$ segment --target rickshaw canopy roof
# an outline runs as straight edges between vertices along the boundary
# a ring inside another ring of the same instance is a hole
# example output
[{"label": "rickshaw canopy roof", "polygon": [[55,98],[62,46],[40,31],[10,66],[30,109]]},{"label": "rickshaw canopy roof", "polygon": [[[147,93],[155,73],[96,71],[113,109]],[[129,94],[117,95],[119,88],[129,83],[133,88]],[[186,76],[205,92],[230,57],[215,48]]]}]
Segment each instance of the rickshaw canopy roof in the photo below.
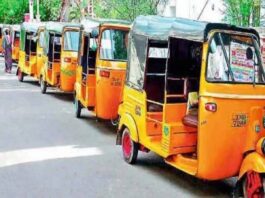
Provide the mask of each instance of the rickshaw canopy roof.
[{"label": "rickshaw canopy roof", "polygon": [[45,27],[45,23],[41,23],[29,22],[24,22],[23,24],[22,22],[21,29],[22,30],[35,33],[39,31],[37,30],[41,27]]},{"label": "rickshaw canopy roof", "polygon": [[255,29],[248,28],[244,28],[231,25],[223,23],[212,23],[192,20],[188,19],[180,18],[173,18],[157,16],[140,16],[135,19],[132,28],[132,34],[142,35],[155,40],[168,40],[169,37],[179,38],[201,42],[207,41],[208,34],[210,31],[215,29],[226,30],[237,31],[247,33],[254,33],[259,39],[259,36]]},{"label": "rickshaw canopy roof", "polygon": [[79,28],[82,26],[79,24],[73,23],[57,22],[48,22],[46,25],[46,31],[53,32],[60,34],[62,34],[65,28]]},{"label": "rickshaw canopy roof", "polygon": [[117,25],[130,26],[131,24],[131,22],[125,20],[111,19],[96,19],[88,18],[86,19],[81,21],[81,23],[83,27],[85,32],[91,33],[93,31],[91,30],[98,29],[100,26],[105,25]]}]

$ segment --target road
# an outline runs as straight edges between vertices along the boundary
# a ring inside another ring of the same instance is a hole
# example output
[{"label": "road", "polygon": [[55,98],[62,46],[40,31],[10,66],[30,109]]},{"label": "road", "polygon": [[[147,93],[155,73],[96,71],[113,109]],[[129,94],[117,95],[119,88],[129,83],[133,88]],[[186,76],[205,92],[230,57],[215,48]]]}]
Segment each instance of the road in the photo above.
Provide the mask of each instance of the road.
[{"label": "road", "polygon": [[84,110],[82,119],[75,119],[71,95],[48,89],[47,95],[42,95],[37,81],[27,76],[22,84],[16,80],[15,67],[12,74],[4,74],[3,58],[0,62],[0,178],[0,197],[74,197],[105,198],[103,197],[128,198],[143,197],[158,198],[162,197],[171,198],[179,197],[183,198],[206,197],[230,197],[234,183],[234,179],[215,182],[202,181],[166,165],[161,158],[152,153],[140,153],[137,164],[132,166],[127,164],[123,161],[120,147],[115,145],[115,128],[104,122],[96,122],[95,118]]}]

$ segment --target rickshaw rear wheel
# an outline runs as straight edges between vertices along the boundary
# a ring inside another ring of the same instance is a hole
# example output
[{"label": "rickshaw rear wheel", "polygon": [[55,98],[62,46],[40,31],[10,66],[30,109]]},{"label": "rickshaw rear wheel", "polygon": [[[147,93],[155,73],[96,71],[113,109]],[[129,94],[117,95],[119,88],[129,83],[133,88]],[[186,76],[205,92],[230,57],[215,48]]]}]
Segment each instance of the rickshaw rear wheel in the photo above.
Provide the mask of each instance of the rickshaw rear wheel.
[{"label": "rickshaw rear wheel", "polygon": [[21,82],[23,82],[24,78],[24,74],[18,66],[17,74],[18,78],[18,80]]},{"label": "rickshaw rear wheel", "polygon": [[44,94],[46,93],[47,89],[47,82],[44,81],[42,75],[40,78],[40,83],[41,93]]},{"label": "rickshaw rear wheel", "polygon": [[80,118],[81,117],[81,113],[82,107],[80,102],[75,95],[74,105],[75,107],[75,114],[76,118]]},{"label": "rickshaw rear wheel", "polygon": [[125,161],[130,164],[134,164],[136,163],[139,147],[139,145],[131,139],[130,133],[128,129],[126,128],[125,128],[122,135],[122,146],[123,156]]},{"label": "rickshaw rear wheel", "polygon": [[258,173],[253,171],[249,171],[244,178],[242,183],[243,195],[244,198],[264,198],[265,196],[265,179],[262,175]]}]

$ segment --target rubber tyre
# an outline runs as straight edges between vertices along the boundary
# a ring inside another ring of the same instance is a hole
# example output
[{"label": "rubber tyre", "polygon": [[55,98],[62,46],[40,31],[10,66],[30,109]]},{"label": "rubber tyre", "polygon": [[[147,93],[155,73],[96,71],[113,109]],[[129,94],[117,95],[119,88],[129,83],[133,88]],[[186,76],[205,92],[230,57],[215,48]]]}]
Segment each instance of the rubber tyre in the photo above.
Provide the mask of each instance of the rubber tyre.
[{"label": "rubber tyre", "polygon": [[[247,174],[244,178],[242,182],[243,196],[245,198],[264,198],[265,196],[265,178],[260,175],[261,174],[254,172],[250,172],[252,173],[247,173]],[[250,181],[249,177],[250,178],[251,178],[255,177],[252,175],[247,175],[249,174],[253,174],[257,177],[261,178],[260,179],[261,187],[257,190],[256,191],[255,195],[253,196],[249,196],[247,192],[252,189],[250,188],[253,187],[254,184],[250,183],[250,182],[253,182],[254,179],[251,179],[253,181]]]},{"label": "rubber tyre", "polygon": [[122,135],[122,145],[123,157],[125,161],[129,164],[135,164],[137,160],[138,153],[139,147],[139,145],[131,139],[130,133],[128,129],[126,128],[125,128]]},{"label": "rubber tyre", "polygon": [[75,111],[75,116],[76,118],[80,118],[81,117],[81,113],[82,107],[80,102],[77,98],[76,96],[74,101]]},{"label": "rubber tyre", "polygon": [[17,71],[18,80],[19,82],[23,82],[24,80],[24,74],[19,67]]},{"label": "rubber tyre", "polygon": [[47,82],[44,81],[42,75],[40,78],[40,83],[41,93],[44,94],[46,93],[47,89]]}]

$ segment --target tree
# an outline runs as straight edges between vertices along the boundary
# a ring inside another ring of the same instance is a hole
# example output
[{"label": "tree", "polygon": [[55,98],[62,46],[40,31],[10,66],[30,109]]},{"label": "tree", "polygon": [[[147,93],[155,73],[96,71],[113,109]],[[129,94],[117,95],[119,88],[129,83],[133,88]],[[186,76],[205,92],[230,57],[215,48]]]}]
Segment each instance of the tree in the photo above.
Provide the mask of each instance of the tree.
[{"label": "tree", "polygon": [[0,23],[13,24],[22,22],[24,18],[24,13],[28,12],[28,0],[16,1],[18,0],[0,0]]},{"label": "tree", "polygon": [[138,15],[142,15],[157,14],[157,7],[159,3],[165,3],[168,1],[166,0],[94,0],[94,7],[95,13],[97,17],[106,18],[115,18],[128,20],[133,21]]},{"label": "tree", "polygon": [[[44,21],[55,21],[59,20],[62,7],[62,0],[40,0],[40,10],[41,20]],[[35,10],[36,12],[36,7]]]},{"label": "tree", "polygon": [[231,24],[248,27],[248,26],[252,26],[257,27],[255,26],[260,26],[260,16],[261,0],[224,0],[225,12],[225,21]]}]

